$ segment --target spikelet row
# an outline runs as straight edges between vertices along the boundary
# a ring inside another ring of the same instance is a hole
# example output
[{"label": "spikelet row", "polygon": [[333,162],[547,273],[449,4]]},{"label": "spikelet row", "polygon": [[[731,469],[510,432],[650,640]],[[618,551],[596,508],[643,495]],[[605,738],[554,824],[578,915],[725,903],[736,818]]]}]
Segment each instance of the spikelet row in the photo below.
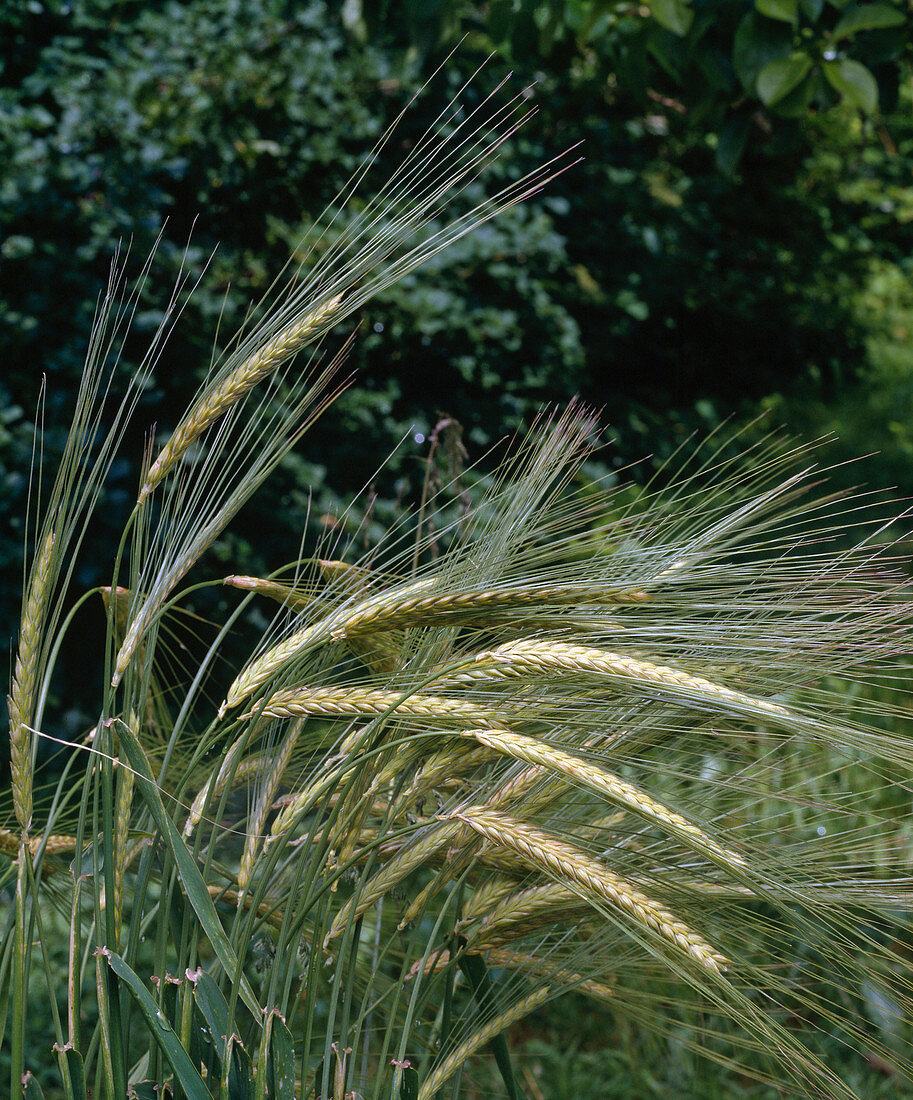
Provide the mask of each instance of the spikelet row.
[{"label": "spikelet row", "polygon": [[525,676],[532,672],[550,675],[574,674],[596,675],[664,688],[677,694],[720,704],[754,716],[793,723],[800,719],[789,709],[767,699],[732,689],[705,678],[647,660],[587,646],[551,641],[525,640],[507,643],[494,649],[481,652],[473,658],[474,667],[448,677],[450,683],[474,682]]},{"label": "spikelet row", "polygon": [[504,609],[522,609],[532,606],[537,612],[546,604],[562,606],[589,604],[607,605],[640,603],[651,598],[644,590],[567,584],[558,586],[518,586],[509,588],[475,589],[465,591],[407,598],[370,608],[365,608],[349,617],[337,630],[336,637],[345,637],[419,625],[442,618],[459,617]]},{"label": "spikelet row", "polygon": [[203,393],[171,436],[149,469],[138,496],[138,501],[141,505],[148,496],[167,475],[190,446],[217,420],[232,407],[250,390],[315,339],[324,330],[338,311],[342,298],[341,294],[331,298],[283,329],[243,362],[220,383]]},{"label": "spikelet row", "polygon": [[347,901],[335,915],[324,941],[324,950],[328,951],[333,940],[342,933],[350,921],[358,918],[412,872],[423,864],[446,844],[454,840],[463,829],[458,821],[436,822],[420,836],[414,839],[368,880],[363,889]]},{"label": "spikelet row", "polygon": [[639,922],[661,935],[708,969],[718,972],[726,966],[727,960],[696,932],[664,907],[578,849],[542,831],[501,813],[472,807],[461,810],[454,815],[494,844],[514,851],[531,866],[557,877],[560,881],[581,887],[588,896],[601,898],[621,907]]},{"label": "spikelet row", "polygon": [[404,696],[401,692],[350,688],[306,688],[302,687],[276,692],[260,707],[241,716],[246,719],[258,717],[273,718],[286,718],[312,715],[330,718],[343,717],[373,717],[391,714],[398,718],[411,718],[457,725],[496,723],[500,717],[499,712],[461,700],[441,696],[411,695]]},{"label": "spikelet row", "polygon": [[529,736],[505,730],[474,730],[467,733],[483,744],[507,755],[551,771],[557,771],[666,828],[712,858],[728,867],[744,867],[746,862],[740,854],[719,844],[698,827],[640,789],[608,771],[556,747]]},{"label": "spikelet row", "polygon": [[544,986],[500,1013],[457,1047],[450,1055],[437,1065],[422,1085],[418,1094],[418,1100],[430,1100],[465,1062],[478,1050],[497,1036],[544,1003],[552,991],[549,986]]},{"label": "spikelet row", "polygon": [[53,583],[55,534],[50,528],[43,537],[31,571],[28,592],[23,609],[18,647],[10,693],[7,698],[10,736],[10,767],[14,810],[19,827],[26,832],[31,824],[33,803],[31,752],[33,715],[38,678],[38,665],[43,626]]}]

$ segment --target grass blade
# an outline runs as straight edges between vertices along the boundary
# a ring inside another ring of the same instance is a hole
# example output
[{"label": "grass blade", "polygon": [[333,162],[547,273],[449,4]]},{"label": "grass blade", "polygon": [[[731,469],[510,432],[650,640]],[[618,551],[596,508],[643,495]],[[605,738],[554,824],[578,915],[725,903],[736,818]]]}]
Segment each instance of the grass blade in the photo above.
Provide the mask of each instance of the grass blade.
[{"label": "grass blade", "polygon": [[248,980],[240,971],[240,964],[222,925],[197,863],[186,846],[175,824],[166,812],[142,748],[127,724],[119,723],[120,745],[137,777],[137,786],[174,861],[188,898],[223,968],[234,979],[238,975],[241,997],[256,1019],[262,1019],[263,1014]]},{"label": "grass blade", "polygon": [[153,997],[139,977],[120,956],[104,948],[102,952],[112,970],[131,992],[146,1021],[149,1033],[154,1037],[189,1100],[212,1100],[211,1093],[187,1053],[181,1045],[175,1033],[159,1010]]},{"label": "grass blade", "polygon": [[295,1053],[293,1037],[285,1022],[277,1012],[273,1012],[267,1022],[269,1033],[268,1053],[266,1069],[266,1083],[268,1100],[295,1100]]},{"label": "grass blade", "polygon": [[215,981],[207,971],[200,969],[194,979],[194,998],[209,1027],[214,1045],[223,1067],[226,1063],[226,1046],[230,1032],[228,1004]]}]

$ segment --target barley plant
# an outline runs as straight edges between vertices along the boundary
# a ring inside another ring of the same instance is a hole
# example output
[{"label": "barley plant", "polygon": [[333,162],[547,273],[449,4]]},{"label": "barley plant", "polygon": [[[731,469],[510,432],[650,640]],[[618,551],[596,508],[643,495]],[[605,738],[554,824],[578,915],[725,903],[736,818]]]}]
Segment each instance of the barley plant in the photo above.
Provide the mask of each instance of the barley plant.
[{"label": "barley plant", "polygon": [[[151,447],[105,590],[77,594],[74,562],[118,449],[189,288],[180,285],[137,376],[119,392],[115,364],[137,301],[118,262],[100,306],[68,442],[56,477],[34,464],[29,522],[30,563],[9,690],[11,783],[2,830],[4,919],[0,958],[0,1022],[13,1096],[237,1098],[447,1098],[473,1094],[478,1066],[492,1062],[503,1096],[524,1095],[508,1039],[511,1025],[569,990],[792,1095],[854,1096],[834,1066],[867,1059],[909,1074],[911,751],[902,686],[912,617],[903,551],[885,500],[829,492],[817,451],[756,434],[705,439],[640,490],[593,477],[592,451],[602,445],[596,418],[580,406],[546,413],[507,449],[497,474],[470,470],[458,486],[437,477],[377,545],[328,535],[299,560],[264,577],[209,575],[205,552],[339,390],[347,317],[438,249],[543,185],[565,159],[477,201],[477,180],[522,120],[525,99],[500,91],[472,110],[457,98],[340,235],[325,215],[325,243],[289,275],[216,358],[196,399],[168,437]],[[75,610],[88,603],[108,624],[96,678],[98,719],[79,741],[66,743],[50,702],[58,654],[75,644]],[[225,623],[196,622],[196,644],[175,647],[191,589],[224,584],[233,609]],[[53,1048],[31,1042],[34,1020],[51,1021]],[[242,642],[248,659],[227,667]]]}]

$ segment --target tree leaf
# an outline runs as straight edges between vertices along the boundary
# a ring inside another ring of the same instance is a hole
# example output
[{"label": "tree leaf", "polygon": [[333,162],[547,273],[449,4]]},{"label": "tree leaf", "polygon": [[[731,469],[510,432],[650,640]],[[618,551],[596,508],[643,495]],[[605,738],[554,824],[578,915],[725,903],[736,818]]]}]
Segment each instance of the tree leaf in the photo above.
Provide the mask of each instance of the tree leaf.
[{"label": "tree leaf", "polygon": [[854,5],[845,10],[832,33],[832,40],[836,41],[864,30],[889,28],[903,25],[907,18],[899,9],[888,3],[875,2]]},{"label": "tree leaf", "polygon": [[754,91],[759,74],[766,64],[777,58],[787,57],[792,52],[793,30],[786,24],[762,18],[752,10],[741,20],[734,36],[732,62],[737,75],[746,91]]},{"label": "tree leaf", "polygon": [[793,24],[798,21],[798,0],[755,0],[755,7],[759,13],[769,18]]},{"label": "tree leaf", "polygon": [[823,67],[826,79],[847,101],[867,114],[874,114],[878,106],[878,85],[872,73],[861,63],[851,59],[845,58],[839,60],[825,62]]},{"label": "tree leaf", "polygon": [[760,99],[766,106],[772,106],[787,95],[801,83],[811,70],[813,64],[811,58],[806,54],[797,53],[785,58],[780,58],[766,64],[759,74],[757,81],[757,91]]},{"label": "tree leaf", "polygon": [[110,967],[132,994],[146,1021],[149,1031],[159,1046],[189,1100],[212,1100],[211,1093],[173,1030],[159,1009],[153,997],[140,978],[118,954],[105,950],[104,955]]},{"label": "tree leaf", "polygon": [[650,0],[650,10],[655,20],[663,27],[679,37],[684,36],[690,29],[694,14],[687,0]]},{"label": "tree leaf", "polygon": [[745,115],[733,115],[726,119],[720,129],[715,154],[715,159],[718,169],[728,176],[733,176],[737,168],[746,144],[751,120]]}]

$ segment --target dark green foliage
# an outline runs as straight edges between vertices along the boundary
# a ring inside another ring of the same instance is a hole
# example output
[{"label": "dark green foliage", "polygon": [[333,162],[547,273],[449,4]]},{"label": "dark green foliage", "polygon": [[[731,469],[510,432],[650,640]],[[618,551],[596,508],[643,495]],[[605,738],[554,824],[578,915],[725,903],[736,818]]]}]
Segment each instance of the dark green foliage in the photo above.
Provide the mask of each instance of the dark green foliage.
[{"label": "dark green foliage", "polygon": [[[691,432],[779,393],[780,418],[826,430],[822,404],[861,383],[844,416],[855,452],[883,447],[886,414],[901,471],[911,446],[903,415],[909,306],[904,296],[913,241],[909,188],[913,143],[909,101],[897,104],[890,86],[909,64],[909,30],[885,14],[897,6],[800,3],[760,2],[753,11],[731,0],[653,4],[653,19],[626,6],[582,0],[547,3],[349,3],[209,0],[155,4],[78,0],[74,4],[9,4],[0,15],[0,364],[0,563],[0,620],[8,633],[19,599],[27,461],[43,374],[46,423],[64,424],[99,290],[118,239],[142,259],[167,221],[138,319],[122,360],[131,371],[182,267],[199,283],[154,373],[144,406],[145,423],[165,435],[199,383],[219,317],[222,347],[383,131],[464,31],[470,36],[425,97],[414,105],[378,169],[378,179],[494,46],[504,52],[522,82],[534,80],[538,116],[515,138],[497,171],[516,174],[584,139],[584,162],[534,200],[465,239],[365,310],[352,358],[357,382],[309,438],[306,453],[289,458],[215,555],[214,571],[257,573],[296,556],[303,526],[352,537],[369,506],[368,540],[420,495],[427,439],[443,413],[462,423],[471,462],[542,404],[580,393],[605,409],[617,441],[614,463],[668,455]],[[75,579],[82,588],[108,581],[99,567],[135,493],[144,438],[137,428],[118,467]],[[813,59],[814,95],[800,116],[787,108],[797,90],[765,108],[756,94],[761,71],[795,49]],[[864,83],[854,63],[876,73],[883,116],[867,120],[851,105],[819,111]],[[502,77],[506,63],[494,58],[478,81],[479,96]],[[85,723],[78,694],[67,701],[71,735]],[[44,442],[49,462],[60,442],[52,426]],[[396,446],[400,449],[381,479],[374,472]],[[69,675],[80,681],[79,655],[72,656]]]}]

